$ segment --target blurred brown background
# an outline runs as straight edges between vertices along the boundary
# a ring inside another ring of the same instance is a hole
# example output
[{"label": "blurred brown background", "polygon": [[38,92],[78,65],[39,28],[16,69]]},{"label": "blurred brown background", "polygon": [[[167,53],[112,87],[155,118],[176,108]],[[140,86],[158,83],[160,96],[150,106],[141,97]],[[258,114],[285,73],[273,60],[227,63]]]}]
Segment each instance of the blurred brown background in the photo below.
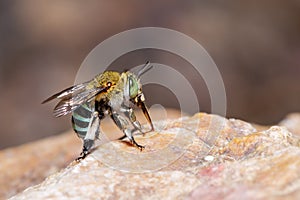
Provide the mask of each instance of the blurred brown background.
[{"label": "blurred brown background", "polygon": [[[22,1],[0,1],[0,87],[1,91],[0,106],[1,113],[0,118],[0,148],[8,147],[59,133],[70,128],[70,115],[56,120],[51,114],[54,104],[40,105],[41,101],[47,97],[73,84],[78,68],[87,54],[100,42],[113,35],[128,29],[146,26],[156,26],[174,29],[190,36],[202,44],[212,57],[220,70],[225,84],[227,96],[227,117],[243,118],[248,121],[264,124],[276,123],[288,113],[300,110],[300,1],[294,0],[286,1],[282,0],[212,1],[163,1],[152,2],[135,0],[131,1],[47,1],[30,0]],[[119,58],[111,66],[123,66],[117,69],[129,68],[142,63],[147,60],[168,65],[182,70],[185,76],[190,77],[191,83],[196,90],[202,111],[210,112],[210,101],[206,86],[201,78],[197,79],[191,77],[193,71],[187,62],[169,53],[151,50],[145,50],[130,53]],[[174,107],[178,106],[171,93],[164,88],[155,86],[144,88],[150,105],[158,103],[168,107]],[[164,98],[157,94],[165,93]]]}]

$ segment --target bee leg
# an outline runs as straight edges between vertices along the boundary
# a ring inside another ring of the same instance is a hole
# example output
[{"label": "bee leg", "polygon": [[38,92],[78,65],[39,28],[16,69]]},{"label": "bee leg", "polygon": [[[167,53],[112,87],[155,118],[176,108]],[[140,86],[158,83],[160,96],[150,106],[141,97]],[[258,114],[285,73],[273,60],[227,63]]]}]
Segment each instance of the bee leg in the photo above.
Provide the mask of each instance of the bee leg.
[{"label": "bee leg", "polygon": [[88,150],[84,147],[83,148],[82,152],[81,152],[79,157],[76,158],[76,162],[80,162],[79,161],[84,159],[88,154]]},{"label": "bee leg", "polygon": [[111,114],[111,117],[120,130],[124,131],[123,132],[126,136],[131,142],[131,143],[137,147],[142,151],[145,147],[141,145],[138,144],[135,140],[132,134],[132,132],[128,127],[128,122],[124,117],[113,111]]},{"label": "bee leg", "polygon": [[144,136],[145,132],[142,131],[141,125],[139,121],[137,120],[134,112],[133,109],[125,106],[123,106],[123,110],[126,116],[130,121],[132,125],[133,125],[135,129],[131,131],[134,132],[136,130],[140,131]]},{"label": "bee leg", "polygon": [[92,117],[90,121],[88,126],[88,130],[83,140],[83,149],[79,157],[75,160],[78,161],[79,161],[83,159],[88,155],[91,148],[93,147],[96,137],[98,137],[99,133],[100,120],[98,116],[98,111],[97,113],[96,111],[92,113]]},{"label": "bee leg", "polygon": [[134,145],[138,148],[140,149],[141,152],[145,147],[146,146],[139,145],[135,140],[132,134],[132,131],[129,129],[125,129],[124,132],[125,134],[129,139],[132,143]]}]

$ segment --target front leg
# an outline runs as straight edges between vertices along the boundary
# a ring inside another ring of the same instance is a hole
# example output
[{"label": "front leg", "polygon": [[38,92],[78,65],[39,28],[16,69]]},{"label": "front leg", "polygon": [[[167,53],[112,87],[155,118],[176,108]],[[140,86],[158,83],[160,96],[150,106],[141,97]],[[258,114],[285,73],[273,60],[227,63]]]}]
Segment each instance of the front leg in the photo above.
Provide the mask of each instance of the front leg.
[{"label": "front leg", "polygon": [[135,140],[132,134],[132,130],[128,128],[129,125],[127,119],[122,116],[117,113],[118,112],[112,111],[111,113],[111,117],[120,130],[122,130],[124,134],[128,137],[132,144],[139,148],[142,151],[145,147],[141,145],[138,144]]},{"label": "front leg", "polygon": [[83,140],[83,149],[80,155],[76,160],[77,161],[79,161],[83,159],[87,156],[94,144],[95,139],[98,137],[99,133],[100,120],[99,115],[97,111],[96,111],[92,113],[90,121],[88,126],[88,130]]}]

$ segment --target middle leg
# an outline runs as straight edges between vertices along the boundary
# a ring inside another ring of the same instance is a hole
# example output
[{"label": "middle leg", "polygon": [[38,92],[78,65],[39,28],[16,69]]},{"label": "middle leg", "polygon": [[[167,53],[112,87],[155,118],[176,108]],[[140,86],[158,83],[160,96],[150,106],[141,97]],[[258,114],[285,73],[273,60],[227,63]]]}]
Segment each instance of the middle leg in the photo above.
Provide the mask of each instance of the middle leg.
[{"label": "middle leg", "polygon": [[124,105],[123,104],[121,110],[129,120],[134,127],[135,129],[131,131],[134,132],[136,130],[137,130],[144,135],[146,133],[142,131],[141,125],[139,121],[137,120],[134,112],[133,109]]},{"label": "middle leg", "polygon": [[111,112],[111,117],[120,130],[124,131],[123,132],[126,136],[132,143],[134,145],[140,149],[141,150],[145,148],[144,146],[138,144],[135,140],[132,133],[134,132],[128,127],[129,125],[128,121],[122,116],[116,112],[114,111]]}]

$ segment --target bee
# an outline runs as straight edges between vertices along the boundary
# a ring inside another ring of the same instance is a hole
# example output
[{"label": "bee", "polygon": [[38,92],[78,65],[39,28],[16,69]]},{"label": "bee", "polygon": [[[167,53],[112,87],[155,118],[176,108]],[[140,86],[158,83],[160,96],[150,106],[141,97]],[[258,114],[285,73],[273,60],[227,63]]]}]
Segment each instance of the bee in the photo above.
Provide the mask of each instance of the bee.
[{"label": "bee", "polygon": [[[136,142],[133,136],[134,131],[139,131],[143,134],[140,122],[136,118],[133,108],[135,106],[141,109],[151,127],[151,131],[155,130],[145,102],[145,98],[142,90],[142,86],[140,80],[141,75],[153,68],[148,61],[136,75],[133,72],[127,71],[121,73],[114,71],[106,71],[95,76],[92,80],[72,86],[60,92],[55,94],[41,103],[43,104],[52,100],[56,99],[60,100],[54,109],[53,113],[55,117],[60,117],[68,114],[72,112],[72,126],[78,137],[83,140],[83,149],[76,161],[84,159],[89,153],[100,133],[100,122],[105,116],[109,115],[117,126],[125,135],[119,139],[128,138],[133,145],[141,150],[145,147]],[[132,124],[133,128],[130,128],[130,123]]]}]

